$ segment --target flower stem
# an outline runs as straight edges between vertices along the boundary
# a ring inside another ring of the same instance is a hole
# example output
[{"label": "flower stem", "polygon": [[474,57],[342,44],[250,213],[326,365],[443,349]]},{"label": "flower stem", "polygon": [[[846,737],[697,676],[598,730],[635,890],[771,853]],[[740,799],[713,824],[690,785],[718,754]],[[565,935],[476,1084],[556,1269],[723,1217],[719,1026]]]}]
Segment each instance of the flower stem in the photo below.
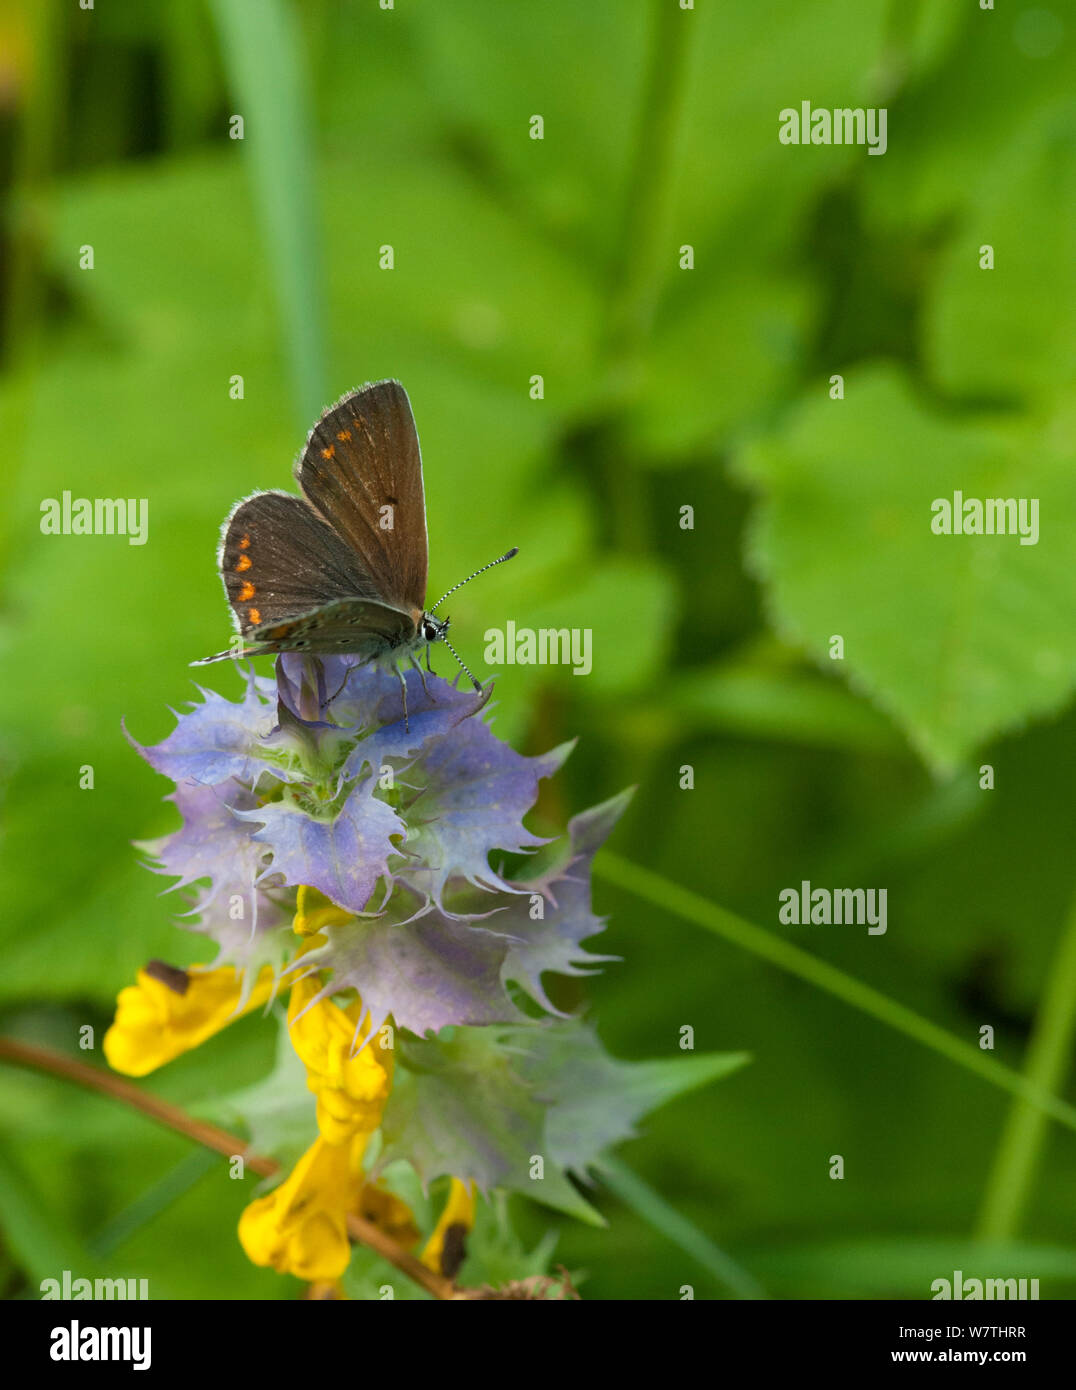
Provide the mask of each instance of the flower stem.
[{"label": "flower stem", "polygon": [[[246,1167],[261,1176],[272,1176],[280,1167],[274,1160],[247,1153],[245,1141],[207,1122],[196,1119],[178,1107],[104,1070],[50,1049],[0,1036],[0,1060],[67,1080],[110,1097],[144,1113],[164,1125],[227,1157],[242,1156]],[[372,1223],[357,1215],[348,1215],[348,1232],[352,1239],[372,1249],[437,1299],[448,1300],[466,1297],[466,1291],[456,1288],[452,1281],[434,1273]]]},{"label": "flower stem", "polygon": [[[977,1235],[984,1241],[1005,1242],[1014,1239],[1028,1200],[1045,1135],[1045,1114],[1021,1097],[1011,1106],[987,1184],[977,1225]],[[1023,1073],[1029,1082],[1042,1090],[1056,1092],[1063,1084],[1076,1033],[1076,898],[1069,910],[1036,1017]]]},{"label": "flower stem", "polygon": [[[1076,1131],[1076,1108],[1053,1094],[1038,1072],[1022,1075],[865,983],[679,885],[605,850],[594,859],[593,874],[657,906],[709,931],[821,989],[905,1035]],[[1076,943],[1069,948],[1072,957],[1065,989],[1076,989]],[[1051,1037],[1050,1057],[1059,1041]]]}]

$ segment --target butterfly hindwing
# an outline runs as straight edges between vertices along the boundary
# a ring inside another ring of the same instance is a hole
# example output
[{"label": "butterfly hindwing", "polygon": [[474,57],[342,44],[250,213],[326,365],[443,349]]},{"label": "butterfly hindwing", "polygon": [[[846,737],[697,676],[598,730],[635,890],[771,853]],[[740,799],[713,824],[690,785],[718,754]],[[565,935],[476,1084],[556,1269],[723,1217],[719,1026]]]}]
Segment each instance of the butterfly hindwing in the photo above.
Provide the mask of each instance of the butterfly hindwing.
[{"label": "butterfly hindwing", "polygon": [[340,598],[377,599],[376,592],[350,549],[301,497],[279,492],[261,492],[238,504],[224,525],[219,558],[222,579],[241,632],[246,637],[260,627],[302,615]]},{"label": "butterfly hindwing", "polygon": [[415,641],[417,630],[416,615],[374,600],[342,597],[307,613],[263,625],[250,633],[251,655],[288,651],[323,653],[356,653],[370,658],[391,649],[405,648]]},{"label": "butterfly hindwing", "polygon": [[371,384],[351,393],[326,412],[312,430],[296,468],[296,479],[310,503],[354,553],[377,597],[404,610],[424,607],[427,576],[427,537],[421,461],[417,433],[407,394],[399,382],[390,380]]}]

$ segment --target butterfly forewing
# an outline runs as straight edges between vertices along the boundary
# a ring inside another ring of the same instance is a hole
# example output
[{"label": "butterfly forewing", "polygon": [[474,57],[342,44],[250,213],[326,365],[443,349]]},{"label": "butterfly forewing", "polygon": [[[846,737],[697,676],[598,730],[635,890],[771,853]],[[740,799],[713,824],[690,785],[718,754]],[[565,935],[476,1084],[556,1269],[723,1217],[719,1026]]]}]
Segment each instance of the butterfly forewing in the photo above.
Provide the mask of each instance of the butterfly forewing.
[{"label": "butterfly forewing", "polygon": [[350,394],[325,413],[313,429],[296,468],[297,481],[310,502],[354,552],[378,596],[392,607],[423,610],[427,578],[427,539],[422,472],[418,438],[407,394],[398,381],[388,380],[368,385]]},{"label": "butterfly forewing", "polygon": [[286,493],[261,492],[239,504],[225,524],[219,564],[225,589],[244,637],[258,629],[306,614],[337,598],[375,599],[379,597],[358,558],[304,499]]}]

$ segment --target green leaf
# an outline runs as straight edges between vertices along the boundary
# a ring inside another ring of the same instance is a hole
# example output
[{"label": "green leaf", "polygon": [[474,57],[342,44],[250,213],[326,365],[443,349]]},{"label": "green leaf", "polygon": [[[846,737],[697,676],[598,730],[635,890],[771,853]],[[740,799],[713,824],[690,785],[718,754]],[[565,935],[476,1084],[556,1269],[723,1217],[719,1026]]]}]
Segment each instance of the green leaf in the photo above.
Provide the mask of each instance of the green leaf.
[{"label": "green leaf", "polygon": [[575,1021],[552,1024],[530,1035],[517,1034],[517,1044],[524,1053],[518,1069],[549,1106],[546,1130],[548,1148],[558,1166],[582,1176],[607,1148],[634,1136],[636,1120],[674,1098],[730,1074],[749,1060],[746,1053],[702,1054],[683,1053],[672,1058],[640,1062],[623,1062],[608,1056],[593,1029]]},{"label": "green leaf", "polygon": [[496,1288],[511,1281],[549,1274],[550,1266],[558,1240],[557,1231],[546,1231],[530,1251],[513,1225],[508,1198],[505,1193],[494,1193],[489,1201],[477,1200],[474,1226],[466,1239],[466,1256],[457,1276],[457,1283],[470,1287],[488,1285]]},{"label": "green leaf", "polygon": [[[593,93],[600,90],[606,113],[630,111],[638,98],[639,54],[645,49],[648,28],[644,5],[616,0],[594,0],[582,8],[571,0],[549,0],[530,42],[522,42],[518,15],[510,6],[487,6],[482,0],[446,5],[427,2],[420,7],[402,6],[419,59],[422,85],[434,94],[442,121],[446,114],[477,165],[521,221],[569,245],[580,239],[593,255],[594,243],[607,252],[615,226],[617,202],[631,148],[619,119],[594,120]],[[531,139],[530,120],[535,112],[544,118],[544,139]],[[585,53],[585,80],[549,80],[577,69]],[[482,44],[473,42],[477,24],[481,26]]]},{"label": "green leaf", "polygon": [[905,747],[891,725],[877,710],[857,699],[844,686],[813,671],[794,669],[768,669],[747,661],[725,663],[683,676],[667,695],[666,703],[676,715],[699,727],[710,727],[751,737],[873,753],[899,754]]},{"label": "green leaf", "polygon": [[[667,617],[674,605],[673,583],[661,567],[653,563],[613,559],[596,561],[590,574],[560,593],[523,599],[515,609],[517,628],[581,629],[591,635],[590,671],[584,663],[542,668],[544,680],[553,675],[571,686],[584,685],[594,697],[634,689],[667,667],[671,635]],[[509,667],[504,674],[516,673],[521,668]]]},{"label": "green leaf", "polygon": [[[1047,400],[1076,384],[1076,360],[1071,348],[1076,331],[1076,258],[1073,254],[1071,230],[1076,223],[1076,118],[1069,100],[1056,111],[1039,115],[990,161],[991,168],[948,244],[925,321],[926,346],[935,375],[947,391],[971,397],[990,395],[1003,399]],[[980,249],[985,244],[993,248],[994,269],[980,269]]]},{"label": "green leaf", "polygon": [[[515,1050],[506,1044],[506,1030],[497,1028],[446,1028],[436,1039],[400,1041],[393,1089],[383,1116],[383,1162],[406,1157],[426,1183],[446,1174],[477,1185],[483,1193],[500,1186],[521,1192],[533,1199],[591,1224],[603,1225],[603,1218],[577,1192],[553,1158],[545,1132],[546,1107],[522,1079]],[[538,1157],[543,1160],[543,1176],[532,1177]]]},{"label": "green leaf", "polygon": [[[1004,159],[997,156],[1014,140],[1014,131],[1039,126],[1059,98],[1070,97],[1076,75],[1076,34],[1056,16],[1031,0],[1010,7],[1011,25],[998,25],[976,7],[919,6],[923,21],[936,29],[927,58],[930,71],[924,80],[909,85],[890,118],[890,131],[900,130],[900,138],[891,140],[885,158],[876,159],[868,192],[876,217],[894,226],[953,231],[954,216],[962,234],[968,230],[961,213],[998,174],[1003,174]],[[901,27],[914,18],[913,7],[903,6],[891,11]],[[990,101],[979,100],[983,90],[991,93]]]},{"label": "green leaf", "polygon": [[[1056,712],[1070,699],[1076,674],[1076,637],[1070,619],[1076,591],[1069,541],[1076,512],[1076,472],[1063,428],[1035,432],[990,418],[949,419],[920,404],[896,371],[882,369],[848,374],[844,401],[829,400],[824,386],[784,426],[744,449],[737,468],[761,493],[748,544],[750,562],[766,584],[773,622],[781,638],[801,646],[826,669],[846,671],[853,689],[868,695],[899,724],[922,757],[938,771],[950,771],[987,739],[1026,720]],[[934,535],[931,502],[960,490],[966,498],[1038,498],[1041,522],[1038,544],[1024,545],[1017,536]],[[844,661],[828,660],[832,635],[844,637]]]},{"label": "green leaf", "polygon": [[676,271],[687,280],[689,288],[675,286],[666,310],[656,328],[642,366],[638,400],[628,416],[632,450],[648,468],[670,468],[741,427],[787,393],[792,372],[807,350],[808,324],[817,299],[811,287],[775,274],[769,267],[742,266],[733,277],[720,274],[721,253],[711,250],[717,265],[703,263],[696,272]]},{"label": "green leaf", "polygon": [[0,1151],[0,1226],[5,1242],[32,1284],[36,1285],[46,1278],[61,1278],[64,1270],[70,1270],[75,1277],[93,1277],[98,1265],[73,1233],[57,1219],[38,1192],[33,1182],[7,1153]]},{"label": "green leaf", "polygon": [[[402,1042],[393,1093],[386,1107],[383,1125],[385,1159],[408,1157],[426,1183],[445,1174],[476,1183],[483,1192],[505,1187],[596,1225],[603,1221],[565,1177],[568,1171],[582,1177],[604,1150],[635,1133],[634,1121],[671,1098],[727,1074],[747,1060],[744,1054],[689,1055],[643,1063],[623,1063],[608,1057],[592,1029],[574,1020],[520,1028],[464,1028],[444,1031],[437,1039]],[[544,1174],[540,1180],[532,1176],[534,1157],[543,1158]]]},{"label": "green leaf", "polygon": [[359,1301],[433,1301],[432,1296],[396,1268],[388,1261],[369,1248],[356,1244],[353,1248],[349,1265],[341,1279],[341,1286],[348,1299]]}]

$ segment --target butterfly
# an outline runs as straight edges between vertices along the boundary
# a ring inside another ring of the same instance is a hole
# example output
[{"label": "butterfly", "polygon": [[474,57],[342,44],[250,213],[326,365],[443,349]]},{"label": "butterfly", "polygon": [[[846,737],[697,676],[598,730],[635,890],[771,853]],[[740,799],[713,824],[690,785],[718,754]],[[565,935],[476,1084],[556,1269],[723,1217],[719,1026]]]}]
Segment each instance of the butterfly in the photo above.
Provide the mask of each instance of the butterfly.
[{"label": "butterfly", "polygon": [[291,652],[314,655],[351,654],[395,669],[403,690],[406,721],[406,686],[398,664],[406,659],[421,670],[416,656],[424,650],[429,668],[429,644],[444,643],[479,691],[482,687],[446,639],[451,620],[434,612],[462,584],[519,553],[515,547],[448,590],[429,611],[425,609],[428,556],[425,504],[419,441],[407,392],[397,380],[385,380],[362,386],[328,409],[314,425],[294,470],[302,497],[280,491],[260,491],[237,504],[223,524],[217,564],[243,642],[190,664],[199,665],[229,658]]}]

